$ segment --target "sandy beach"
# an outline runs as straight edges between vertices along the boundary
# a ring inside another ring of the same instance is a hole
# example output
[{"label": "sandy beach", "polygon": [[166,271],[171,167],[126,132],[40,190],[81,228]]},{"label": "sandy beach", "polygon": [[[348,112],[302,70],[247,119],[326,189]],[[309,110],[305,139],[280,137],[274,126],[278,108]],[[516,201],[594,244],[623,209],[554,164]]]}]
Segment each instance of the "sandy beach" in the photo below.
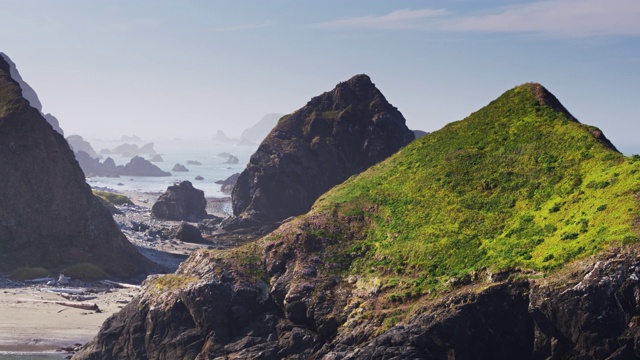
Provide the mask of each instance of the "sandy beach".
[{"label": "sandy beach", "polygon": [[[122,308],[138,293],[138,289],[108,287],[100,283],[86,283],[74,280],[64,288],[84,289],[100,288],[104,291],[86,293],[97,298],[87,301],[98,305],[99,311],[86,310],[64,306],[46,301],[68,301],[59,295],[47,291],[61,286],[12,281],[7,274],[0,274],[0,352],[31,352],[54,351],[61,348],[73,347],[77,344],[84,344],[96,335],[101,325],[108,317]],[[193,250],[204,247],[216,248],[225,246],[214,242],[202,244],[185,243],[178,240],[160,236],[155,236],[153,232],[167,233],[181,222],[160,221],[150,217],[150,208],[161,193],[117,192],[129,197],[135,205],[134,207],[120,207],[121,214],[115,214],[114,218],[130,241],[147,257],[161,266],[166,273],[173,272],[177,267]],[[222,217],[230,214],[230,198],[208,198],[207,213]],[[150,228],[145,231],[135,230],[131,225],[137,223],[144,224]]]}]

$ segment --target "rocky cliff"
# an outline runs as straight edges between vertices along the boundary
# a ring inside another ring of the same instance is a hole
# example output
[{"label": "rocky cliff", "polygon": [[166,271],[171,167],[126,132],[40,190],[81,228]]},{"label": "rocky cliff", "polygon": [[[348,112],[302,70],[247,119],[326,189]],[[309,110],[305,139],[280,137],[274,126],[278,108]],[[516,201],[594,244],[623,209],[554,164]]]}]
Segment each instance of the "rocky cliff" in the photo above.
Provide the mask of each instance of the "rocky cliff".
[{"label": "rocky cliff", "polygon": [[320,195],[349,177],[364,170],[394,153],[414,139],[413,133],[406,127],[404,116],[390,104],[366,75],[357,75],[345,82],[339,84],[331,91],[313,98],[304,107],[280,120],[252,156],[249,163],[238,179],[232,194],[233,212],[236,217],[235,221],[225,223],[228,228],[245,225],[272,223],[307,212],[313,203]]},{"label": "rocky cliff", "polygon": [[233,250],[195,252],[174,274],[148,279],[143,295],[107,321],[97,336],[75,359],[169,358],[174,359],[563,359],[640,359],[640,202],[640,160],[625,157],[607,145],[602,133],[579,123],[551,99],[552,95],[539,84],[526,84],[510,90],[484,108],[406,146],[390,158],[335,187],[317,200],[310,212],[286,223],[258,241]]},{"label": "rocky cliff", "polygon": [[2,172],[0,180],[0,269],[7,270],[22,266],[41,266],[55,271],[74,264],[84,262],[94,263],[113,275],[127,276],[144,272],[147,263],[120,231],[109,213],[92,194],[90,187],[85,183],[83,174],[69,146],[61,134],[55,131],[43,118],[39,110],[31,106],[24,98],[19,84],[11,77],[10,64],[0,57],[0,168]]},{"label": "rocky cliff", "polygon": [[30,105],[38,110],[46,121],[52,126],[54,130],[63,135],[64,133],[60,126],[57,118],[51,114],[42,112],[42,105],[34,89],[27,83],[23,80],[14,62],[5,54],[0,52],[0,58],[4,59],[4,62],[8,64],[9,68],[9,74],[15,82],[17,82],[22,91],[22,96],[28,101]]}]

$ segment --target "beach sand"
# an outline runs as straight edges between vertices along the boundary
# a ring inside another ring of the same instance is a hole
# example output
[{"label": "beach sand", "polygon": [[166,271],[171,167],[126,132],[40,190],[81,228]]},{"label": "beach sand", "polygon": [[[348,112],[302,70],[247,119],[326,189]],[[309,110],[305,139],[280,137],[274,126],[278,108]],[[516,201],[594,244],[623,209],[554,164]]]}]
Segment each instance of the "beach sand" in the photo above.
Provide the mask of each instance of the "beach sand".
[{"label": "beach sand", "polygon": [[0,351],[26,351],[30,352],[54,350],[79,344],[84,344],[96,335],[101,325],[109,316],[118,311],[136,295],[139,290],[135,289],[115,289],[95,294],[99,298],[86,301],[98,305],[100,312],[69,307],[51,303],[36,302],[40,300],[59,301],[69,301],[56,294],[40,291],[50,287],[42,284],[32,285],[19,282],[14,282],[3,277],[0,281]]},{"label": "beach sand", "polygon": [[[0,352],[37,352],[54,350],[64,347],[72,347],[76,344],[84,344],[93,338],[98,332],[102,323],[111,315],[121,309],[138,293],[138,289],[112,289],[108,292],[93,294],[99,298],[87,301],[96,303],[101,311],[97,312],[68,307],[56,304],[35,302],[34,300],[68,301],[56,294],[41,291],[47,285],[10,281],[6,275],[0,274]],[[143,235],[123,228],[123,232],[142,253],[153,261],[163,266],[167,272],[173,272],[177,267],[193,250],[203,247],[211,247],[211,244],[190,244],[179,241],[158,239],[150,240]],[[150,219],[149,210],[161,193],[144,193],[115,191],[129,197],[137,207],[114,217],[122,224],[132,220],[158,224],[158,220]],[[209,214],[225,217],[230,213],[230,198],[219,199],[215,198],[207,198],[207,210]],[[79,286],[94,286],[75,282]]]}]

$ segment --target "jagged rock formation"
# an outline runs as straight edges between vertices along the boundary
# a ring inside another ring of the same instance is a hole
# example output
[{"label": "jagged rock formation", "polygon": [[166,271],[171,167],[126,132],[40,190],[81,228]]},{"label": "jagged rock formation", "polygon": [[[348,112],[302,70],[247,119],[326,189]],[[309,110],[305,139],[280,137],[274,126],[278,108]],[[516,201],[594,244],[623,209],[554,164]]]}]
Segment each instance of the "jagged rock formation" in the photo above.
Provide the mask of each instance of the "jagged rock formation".
[{"label": "jagged rock formation", "polygon": [[153,154],[155,155],[151,155],[149,159],[150,162],[162,162],[164,161],[161,155],[157,154]]},{"label": "jagged rock formation", "polygon": [[138,156],[134,156],[123,168],[118,170],[120,175],[129,176],[155,176],[159,177],[166,176],[171,176],[171,173],[162,170],[147,160]]},{"label": "jagged rock formation", "polygon": [[200,166],[203,164],[201,162],[193,160],[188,160],[187,163],[187,165],[191,165]]},{"label": "jagged rock formation", "polygon": [[220,191],[224,193],[231,194],[236,183],[240,175],[240,173],[235,173],[226,179],[217,181],[214,183],[222,185]]},{"label": "jagged rock formation", "polygon": [[228,157],[228,159],[223,163],[228,164],[237,164],[239,163],[239,159],[236,156],[232,155]]},{"label": "jagged rock formation", "polygon": [[172,167],[172,171],[177,172],[188,172],[189,170],[184,165],[180,164],[175,164],[173,168]]},{"label": "jagged rock formation", "polygon": [[385,159],[413,140],[415,135],[405,126],[405,120],[401,113],[389,103],[366,75],[357,75],[345,82],[338,84],[335,89],[312,99],[302,108],[290,115],[283,117],[278,124],[263,141],[236,183],[232,196],[234,219],[225,223],[226,228],[232,228],[277,222],[289,217],[307,212],[313,203],[321,194],[350,177]]},{"label": "jagged rock formation", "polygon": [[280,118],[284,115],[271,113],[264,116],[255,124],[251,127],[246,129],[242,132],[240,136],[241,142],[247,140],[246,145],[253,144],[258,144],[263,141],[263,140],[275,126]]},{"label": "jagged rock formation", "polygon": [[481,110],[407,146],[387,160],[323,194],[309,213],[287,222],[257,242],[226,252],[201,250],[192,255],[175,274],[148,280],[143,294],[105,323],[100,333],[75,359],[130,358],[390,359],[640,359],[640,208],[638,188],[640,161],[622,155],[604,145],[590,127],[577,123],[549,100],[550,94],[538,84],[528,84],[512,89]]},{"label": "jagged rock formation", "polygon": [[46,121],[52,126],[54,130],[64,136],[64,133],[60,126],[57,118],[50,113],[44,114],[42,111],[42,105],[35,91],[29,84],[24,81],[19,73],[15,64],[6,54],[0,52],[0,58],[3,58],[5,62],[9,65],[9,74],[18,84],[22,91],[22,95],[30,104],[30,105],[38,110]]},{"label": "jagged rock formation", "polygon": [[212,138],[213,142],[218,143],[225,143],[236,142],[237,140],[238,139],[228,137],[223,131],[219,130],[214,135]]},{"label": "jagged rock formation", "polygon": [[0,180],[0,270],[8,270],[22,266],[41,266],[55,271],[75,263],[90,262],[101,267],[112,275],[125,276],[144,273],[149,263],[141,256],[120,231],[108,211],[93,194],[65,139],[44,120],[39,110],[33,107],[23,98],[20,86],[10,75],[11,65],[0,57],[0,167],[3,171]]},{"label": "jagged rock formation", "polygon": [[66,138],[66,139],[70,146],[72,150],[76,153],[82,151],[89,155],[91,158],[96,159],[100,158],[100,157],[93,148],[91,144],[87,141],[83,139],[80,135],[72,135]]},{"label": "jagged rock formation", "polygon": [[206,208],[206,201],[203,191],[193,187],[192,183],[188,181],[183,181],[176,185],[169,186],[166,192],[161,195],[152,207],[152,216],[159,219],[174,220],[197,221],[207,217]]},{"label": "jagged rock formation", "polygon": [[120,145],[111,150],[111,154],[118,154],[126,157],[130,157],[144,155],[153,155],[156,153],[154,147],[154,143],[147,143],[140,147],[136,144],[125,143]]}]

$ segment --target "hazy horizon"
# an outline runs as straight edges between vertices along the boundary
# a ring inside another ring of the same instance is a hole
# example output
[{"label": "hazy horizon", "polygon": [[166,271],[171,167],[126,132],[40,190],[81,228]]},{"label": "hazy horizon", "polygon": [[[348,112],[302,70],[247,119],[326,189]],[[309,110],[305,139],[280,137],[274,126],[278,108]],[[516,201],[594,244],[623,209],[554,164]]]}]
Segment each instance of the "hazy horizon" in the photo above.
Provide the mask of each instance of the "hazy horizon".
[{"label": "hazy horizon", "polygon": [[640,21],[640,2],[632,0],[495,0],[482,2],[401,0],[396,2],[330,1],[319,3],[292,1],[246,1],[241,4],[218,1],[159,2],[127,2],[122,0],[94,3],[6,0],[0,18],[2,51],[15,62],[24,80],[37,92],[45,113],[56,115],[66,135],[78,134],[86,138],[118,139],[121,135],[138,135],[145,140],[211,138],[219,129],[234,138],[268,113],[292,113],[312,98],[357,74],[367,73],[389,101],[404,114],[409,128],[433,132],[450,122],[463,119],[516,85],[537,81],[547,88],[583,123],[598,126],[623,153],[640,153],[640,142],[635,135],[640,131],[640,110],[634,100],[640,92]]}]

